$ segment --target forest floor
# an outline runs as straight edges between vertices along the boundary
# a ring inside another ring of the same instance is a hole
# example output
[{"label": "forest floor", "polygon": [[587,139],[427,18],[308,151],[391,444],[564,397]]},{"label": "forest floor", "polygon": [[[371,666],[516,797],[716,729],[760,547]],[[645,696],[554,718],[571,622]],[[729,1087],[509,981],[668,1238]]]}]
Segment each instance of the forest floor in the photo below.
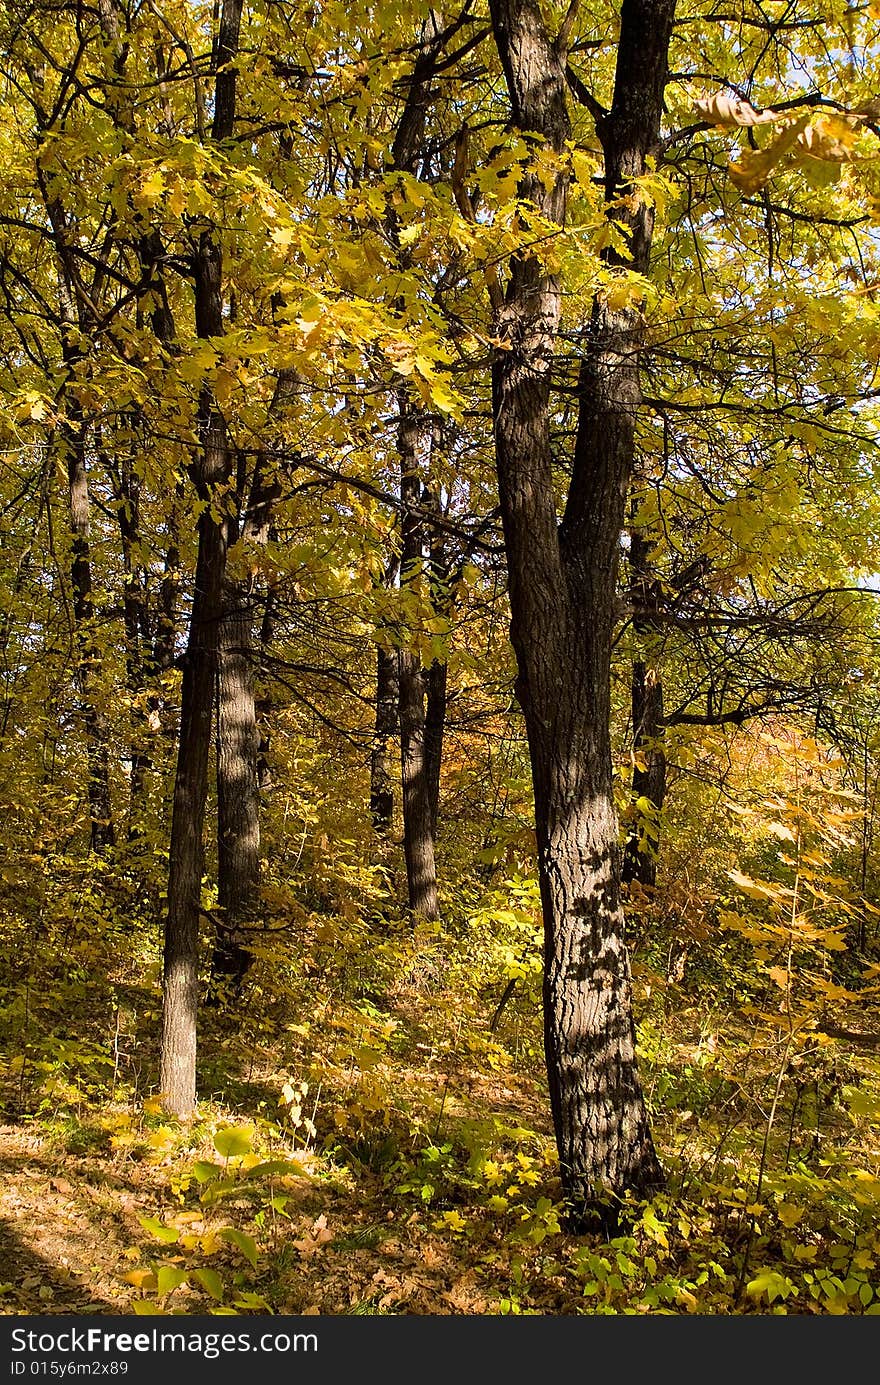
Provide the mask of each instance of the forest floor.
[{"label": "forest floor", "polygon": [[640,963],[636,967],[641,1071],[670,1188],[651,1203],[634,1206],[622,1232],[610,1241],[566,1234],[541,1054],[540,1005],[532,975],[522,978],[500,1017],[497,963],[450,937],[415,947],[405,934],[380,942],[365,932],[361,951],[341,949],[336,936],[302,936],[285,990],[277,966],[256,967],[238,1009],[204,1009],[200,1045],[200,1102],[196,1120],[183,1125],[164,1116],[154,1090],[158,1004],[156,972],[108,947],[103,982],[62,962],[37,986],[6,988],[7,1060],[0,1063],[0,1313],[482,1314],[880,1312],[880,1077],[877,1060],[806,1028],[793,1038],[772,1016],[699,973],[672,980]]},{"label": "forest floor", "polygon": [[[157,1111],[109,1101],[57,1120],[0,1125],[0,1311],[8,1313],[123,1313],[143,1310],[156,1289],[156,1260],[172,1270],[197,1256],[201,1267],[215,1266],[227,1282],[218,1294],[244,1310],[315,1314],[387,1313],[476,1314],[499,1311],[498,1264],[509,1257],[500,1227],[467,1227],[459,1211],[463,1198],[447,1185],[439,1212],[432,1205],[436,1183],[447,1183],[453,1147],[443,1139],[460,1125],[526,1140],[538,1157],[521,1153],[493,1179],[515,1197],[547,1181],[552,1158],[548,1133],[534,1134],[547,1121],[542,1083],[529,1074],[484,1077],[477,1071],[441,1072],[428,1065],[397,1069],[392,1080],[437,1109],[432,1160],[394,1161],[394,1174],[353,1158],[346,1165],[279,1135],[277,1129],[213,1105],[206,1120],[187,1129],[167,1124]],[[232,1186],[203,1206],[192,1194],[211,1190],[213,1179],[201,1185],[188,1172],[195,1161],[207,1166],[217,1159],[216,1130],[238,1130],[253,1148],[261,1145],[261,1161],[281,1164],[262,1187],[251,1182],[254,1153],[231,1156],[221,1166]],[[205,1311],[206,1293],[197,1282],[175,1285],[164,1311]],[[544,1313],[578,1311],[561,1281],[544,1287]],[[254,1264],[222,1235],[230,1224],[256,1232]],[[405,1182],[407,1171],[419,1183],[396,1197],[390,1183]]]}]

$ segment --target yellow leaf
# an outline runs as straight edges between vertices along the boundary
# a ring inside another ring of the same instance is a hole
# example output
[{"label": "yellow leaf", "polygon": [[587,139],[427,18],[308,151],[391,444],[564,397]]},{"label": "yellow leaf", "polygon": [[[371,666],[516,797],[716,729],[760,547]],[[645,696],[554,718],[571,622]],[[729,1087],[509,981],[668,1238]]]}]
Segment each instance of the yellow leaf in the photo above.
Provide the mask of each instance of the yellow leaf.
[{"label": "yellow leaf", "polygon": [[797,140],[798,147],[804,149],[813,157],[834,162],[842,162],[849,158],[858,135],[861,122],[857,118],[831,114],[818,117],[802,131]]},{"label": "yellow leaf", "polygon": [[140,1268],[129,1272],[123,1276],[124,1281],[132,1285],[136,1288],[140,1290],[149,1292],[155,1290],[157,1286],[157,1279],[156,1275],[152,1270],[145,1268]]},{"label": "yellow leaf", "polygon": [[399,244],[405,248],[412,246],[419,238],[422,232],[423,227],[416,222],[405,227],[399,232],[398,237]]},{"label": "yellow leaf", "polygon": [[173,216],[180,216],[186,208],[187,202],[187,191],[185,185],[178,180],[174,184],[169,193],[167,200],[167,205],[169,210]]},{"label": "yellow leaf", "polygon": [[152,206],[158,201],[165,189],[165,177],[163,171],[158,168],[152,171],[141,183],[133,195],[133,200],[138,209],[146,209]]},{"label": "yellow leaf", "polygon": [[809,114],[801,117],[786,128],[764,149],[746,151],[738,164],[731,164],[729,170],[731,180],[744,194],[751,195],[763,186],[774,169],[794,146],[799,136],[809,122]]},{"label": "yellow leaf", "polygon": [[757,881],[737,870],[731,870],[726,873],[732,882],[744,893],[752,898],[764,900],[773,898],[774,892],[773,888],[761,882]]},{"label": "yellow leaf", "polygon": [[150,1147],[154,1149],[164,1151],[173,1147],[175,1140],[175,1135],[173,1130],[165,1124],[150,1132],[147,1138],[147,1142]]},{"label": "yellow leaf", "polygon": [[790,1228],[796,1225],[803,1217],[805,1209],[783,1202],[777,1208],[777,1215],[784,1226]]},{"label": "yellow leaf", "polygon": [[723,93],[716,93],[709,97],[698,99],[694,104],[694,110],[715,125],[737,127],[751,127],[761,124],[778,122],[786,117],[771,110],[758,111],[746,100]]},{"label": "yellow leaf", "polygon": [[357,1066],[362,1070],[369,1070],[377,1066],[382,1061],[382,1056],[381,1052],[368,1046],[362,1046],[355,1051],[354,1060]]}]

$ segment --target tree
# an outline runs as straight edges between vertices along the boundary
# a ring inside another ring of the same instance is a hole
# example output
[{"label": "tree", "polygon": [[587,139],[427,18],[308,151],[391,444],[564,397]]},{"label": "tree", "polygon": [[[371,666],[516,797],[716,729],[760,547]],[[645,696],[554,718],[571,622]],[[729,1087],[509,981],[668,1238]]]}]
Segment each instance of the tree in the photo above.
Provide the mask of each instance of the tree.
[{"label": "tree", "polygon": [[[196,1050],[199,995],[198,954],[201,884],[204,856],[203,833],[218,647],[231,522],[225,492],[231,476],[233,459],[224,418],[210,385],[203,385],[199,402],[199,445],[191,464],[191,478],[202,507],[198,523],[198,553],[181,694],[181,716],[169,851],[168,910],[165,931],[161,1052],[159,1082],[164,1104],[168,1112],[184,1119],[192,1115],[196,1099]],[[222,252],[215,228],[208,225],[193,236],[191,265],[197,336],[207,340],[220,338],[224,333]],[[215,106],[211,137],[218,144],[232,136],[235,118],[237,73],[234,64],[238,52],[241,20],[241,0],[226,0],[222,8],[215,60]],[[236,740],[248,732],[236,725]]]},{"label": "tree", "polygon": [[[509,570],[512,634],[532,765],[545,940],[545,1037],[550,1092],[564,1186],[575,1228],[588,1224],[604,1195],[648,1194],[662,1183],[636,1067],[628,959],[623,938],[617,820],[613,804],[610,729],[611,638],[616,616],[618,551],[634,454],[635,412],[640,401],[639,354],[644,334],[639,304],[616,307],[608,294],[595,298],[580,371],[578,424],[569,489],[561,524],[556,510],[549,428],[550,377],[561,307],[561,281],[533,254],[523,253],[511,263],[508,285],[493,328],[499,343],[493,366],[493,408],[500,497]],[[604,155],[607,212],[626,227],[631,268],[644,275],[648,268],[654,215],[635,189],[659,134],[674,4],[669,0],[624,0],[612,105],[596,124]],[[494,33],[510,97],[512,120],[522,132],[538,136],[558,162],[552,181],[528,172],[519,193],[548,224],[564,222],[568,176],[563,157],[571,129],[567,107],[566,48],[575,7],[553,40],[531,0],[498,0],[491,6]],[[608,264],[624,266],[620,252],[608,251]]]}]

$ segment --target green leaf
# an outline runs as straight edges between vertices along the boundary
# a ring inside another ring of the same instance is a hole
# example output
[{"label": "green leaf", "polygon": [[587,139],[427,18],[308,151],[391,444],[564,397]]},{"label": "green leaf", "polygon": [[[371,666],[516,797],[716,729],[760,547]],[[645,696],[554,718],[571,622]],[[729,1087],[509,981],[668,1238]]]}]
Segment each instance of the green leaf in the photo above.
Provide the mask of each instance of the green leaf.
[{"label": "green leaf", "polygon": [[213,1143],[215,1148],[222,1158],[239,1157],[251,1152],[252,1142],[250,1131],[240,1127],[227,1127],[215,1132]]},{"label": "green leaf", "polygon": [[301,1176],[307,1173],[304,1166],[297,1161],[277,1159],[255,1165],[247,1171],[249,1178],[253,1178],[292,1175]]},{"label": "green leaf", "polygon": [[249,1261],[256,1269],[258,1253],[255,1241],[249,1236],[236,1228],[226,1227],[217,1232],[218,1237],[236,1246]]},{"label": "green leaf", "polygon": [[135,1314],[139,1316],[154,1315],[166,1315],[165,1310],[152,1300],[133,1300],[130,1306]]},{"label": "green leaf", "polygon": [[157,1293],[161,1297],[173,1292],[185,1282],[188,1276],[187,1271],[177,1266],[163,1265],[157,1269]]},{"label": "green leaf", "polygon": [[194,1273],[194,1277],[202,1286],[211,1297],[218,1301],[222,1300],[224,1292],[223,1282],[220,1275],[211,1268],[199,1268]]},{"label": "green leaf", "polygon": [[139,1216],[139,1220],[143,1228],[147,1231],[157,1240],[164,1244],[174,1244],[178,1239],[178,1229],[166,1226],[154,1218]]},{"label": "green leaf", "polygon": [[193,1166],[193,1174],[197,1181],[201,1184],[205,1183],[220,1176],[222,1172],[221,1166],[209,1161],[197,1161]]}]

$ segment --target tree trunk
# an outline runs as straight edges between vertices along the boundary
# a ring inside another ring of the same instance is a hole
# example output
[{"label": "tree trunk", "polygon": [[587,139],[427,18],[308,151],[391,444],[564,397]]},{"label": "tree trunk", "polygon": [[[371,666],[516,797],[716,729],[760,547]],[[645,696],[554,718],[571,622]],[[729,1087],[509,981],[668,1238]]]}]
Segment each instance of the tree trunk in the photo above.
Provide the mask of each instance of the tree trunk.
[{"label": "tree trunk", "polygon": [[[183,672],[180,734],[171,826],[167,917],[164,956],[164,986],[160,1074],[160,1090],[164,1108],[183,1120],[193,1113],[196,1096],[196,1046],[198,1003],[198,949],[201,882],[204,862],[203,834],[217,658],[218,627],[222,613],[222,594],[228,546],[228,520],[214,518],[207,503],[198,520],[198,552],[194,594]],[[213,399],[205,392],[202,402],[202,455],[194,478],[201,497],[206,500],[218,485],[228,482],[230,463],[224,422],[213,406]],[[219,270],[219,255],[212,260]]]},{"label": "tree trunk", "polygon": [[424,756],[425,720],[424,685],[420,659],[402,648],[399,652],[399,715],[400,719],[404,845],[407,875],[409,908],[414,918],[430,921],[439,918],[439,911],[431,811]]},{"label": "tree trunk", "polygon": [[[204,856],[203,833],[218,643],[229,540],[228,498],[222,494],[231,479],[232,461],[225,423],[210,389],[204,386],[200,397],[199,420],[200,447],[191,467],[191,477],[203,508],[198,521],[198,550],[195,585],[183,675],[180,736],[170,842],[168,900],[164,956],[164,982],[159,1091],[166,1111],[182,1119],[190,1118],[195,1107],[198,1000],[198,947],[201,880]],[[192,258],[196,333],[201,338],[219,337],[223,333],[222,254],[212,229],[202,230]],[[233,61],[238,49],[242,0],[223,0],[214,63],[217,72],[212,137],[217,142],[230,138],[234,126],[236,74]]]},{"label": "tree trunk", "polygon": [[142,702],[149,662],[150,622],[141,564],[137,556],[140,539],[140,481],[133,466],[129,448],[124,443],[117,472],[108,456],[104,465],[114,487],[117,505],[124,574],[123,603],[123,619],[126,641],[126,685],[131,700],[130,721],[128,839],[133,841],[141,832],[141,813],[145,778],[150,762],[146,741],[148,729],[147,711]]},{"label": "tree trunk", "polygon": [[[254,924],[259,907],[261,834],[260,817],[260,739],[255,689],[256,662],[253,637],[257,578],[235,578],[225,581],[218,669],[218,736],[217,759],[218,811],[218,899],[222,921],[214,946],[212,975],[229,981],[235,995],[254,957],[246,944],[246,928]],[[272,508],[281,490],[277,478],[260,455],[255,468],[241,536],[244,543],[265,546],[268,539]],[[264,615],[262,635],[267,639],[272,630]]]},{"label": "tree trunk", "polygon": [[432,835],[436,844],[439,818],[440,778],[442,762],[447,706],[448,665],[446,661],[434,660],[425,673],[426,691],[424,742],[425,771]]},{"label": "tree trunk", "polygon": [[81,703],[85,728],[91,849],[99,853],[116,844],[110,788],[109,735],[106,719],[99,706],[100,654],[95,644],[93,627],[94,609],[89,523],[90,508],[86,456],[86,426],[73,406],[74,417],[62,432],[66,456],[72,541],[71,584],[77,648],[76,681]]},{"label": "tree trunk", "polygon": [[375,731],[370,762],[370,812],[374,829],[383,836],[388,836],[393,825],[394,798],[391,742],[398,728],[398,695],[397,654],[379,643],[377,647],[376,672],[376,702]]},{"label": "tree trunk", "polygon": [[[495,335],[504,345],[492,362],[494,431],[520,699],[525,718],[534,784],[539,873],[545,932],[544,1009],[547,1070],[561,1171],[572,1230],[616,1223],[618,1200],[628,1192],[650,1195],[662,1182],[636,1066],[629,966],[623,935],[618,828],[613,802],[610,733],[610,643],[617,611],[616,576],[626,494],[633,461],[635,411],[640,403],[638,352],[644,327],[637,308],[615,311],[596,299],[579,383],[580,409],[571,484],[561,527],[557,522],[549,425],[550,377],[561,306],[561,283],[526,252],[512,261],[504,302],[497,313]],[[642,171],[658,131],[674,0],[623,0],[613,106],[598,128],[605,151],[607,200],[617,199]],[[541,136],[560,155],[571,135],[566,98],[564,41],[551,42],[534,0],[491,0],[490,11],[516,126]],[[519,193],[557,224],[564,220],[568,176],[561,168],[548,189],[535,173],[526,173]],[[616,205],[608,212],[629,229],[635,269],[645,273],[651,233],[650,213],[632,198],[633,211]]]},{"label": "tree trunk", "polygon": [[217,758],[218,811],[218,896],[222,925],[216,940],[212,966],[213,975],[230,981],[237,991],[252,960],[240,928],[253,920],[258,898],[260,878],[260,822],[258,768],[259,740],[255,702],[252,598],[245,583],[236,581],[226,584],[218,666],[218,735]]},{"label": "tree trunk", "polygon": [[[424,754],[433,837],[436,845],[439,821],[440,779],[447,711],[448,665],[446,660],[433,659],[425,673],[426,695]],[[450,582],[450,571],[446,548],[446,534],[436,525],[431,533],[430,552],[430,570],[431,602],[435,615],[445,619],[450,615],[453,603]],[[439,495],[426,492],[424,498],[426,508],[441,517],[441,504]]]},{"label": "tree trunk", "polygon": [[[407,875],[409,908],[414,918],[432,921],[439,917],[432,817],[425,758],[425,688],[420,655],[402,646],[398,656],[399,720],[400,724],[404,845]],[[424,557],[424,523],[419,512],[422,488],[419,472],[419,451],[424,429],[424,421],[401,392],[399,399],[400,418],[398,444],[401,466],[402,537],[401,585],[418,576]]]},{"label": "tree trunk", "polygon": [[[636,883],[649,889],[655,887],[659,836],[658,818],[664,804],[666,792],[666,757],[663,742],[665,728],[663,683],[654,661],[641,657],[633,662],[631,688],[631,706],[634,764],[631,782],[631,804],[635,817],[627,836],[623,866],[623,879],[626,884]],[[631,532],[629,562],[632,589],[641,605],[647,606],[653,588],[650,558],[651,542],[643,533]],[[656,630],[656,622],[645,616],[635,616],[634,633],[646,642]],[[647,799],[652,808],[648,821],[638,807],[639,799]]]}]

